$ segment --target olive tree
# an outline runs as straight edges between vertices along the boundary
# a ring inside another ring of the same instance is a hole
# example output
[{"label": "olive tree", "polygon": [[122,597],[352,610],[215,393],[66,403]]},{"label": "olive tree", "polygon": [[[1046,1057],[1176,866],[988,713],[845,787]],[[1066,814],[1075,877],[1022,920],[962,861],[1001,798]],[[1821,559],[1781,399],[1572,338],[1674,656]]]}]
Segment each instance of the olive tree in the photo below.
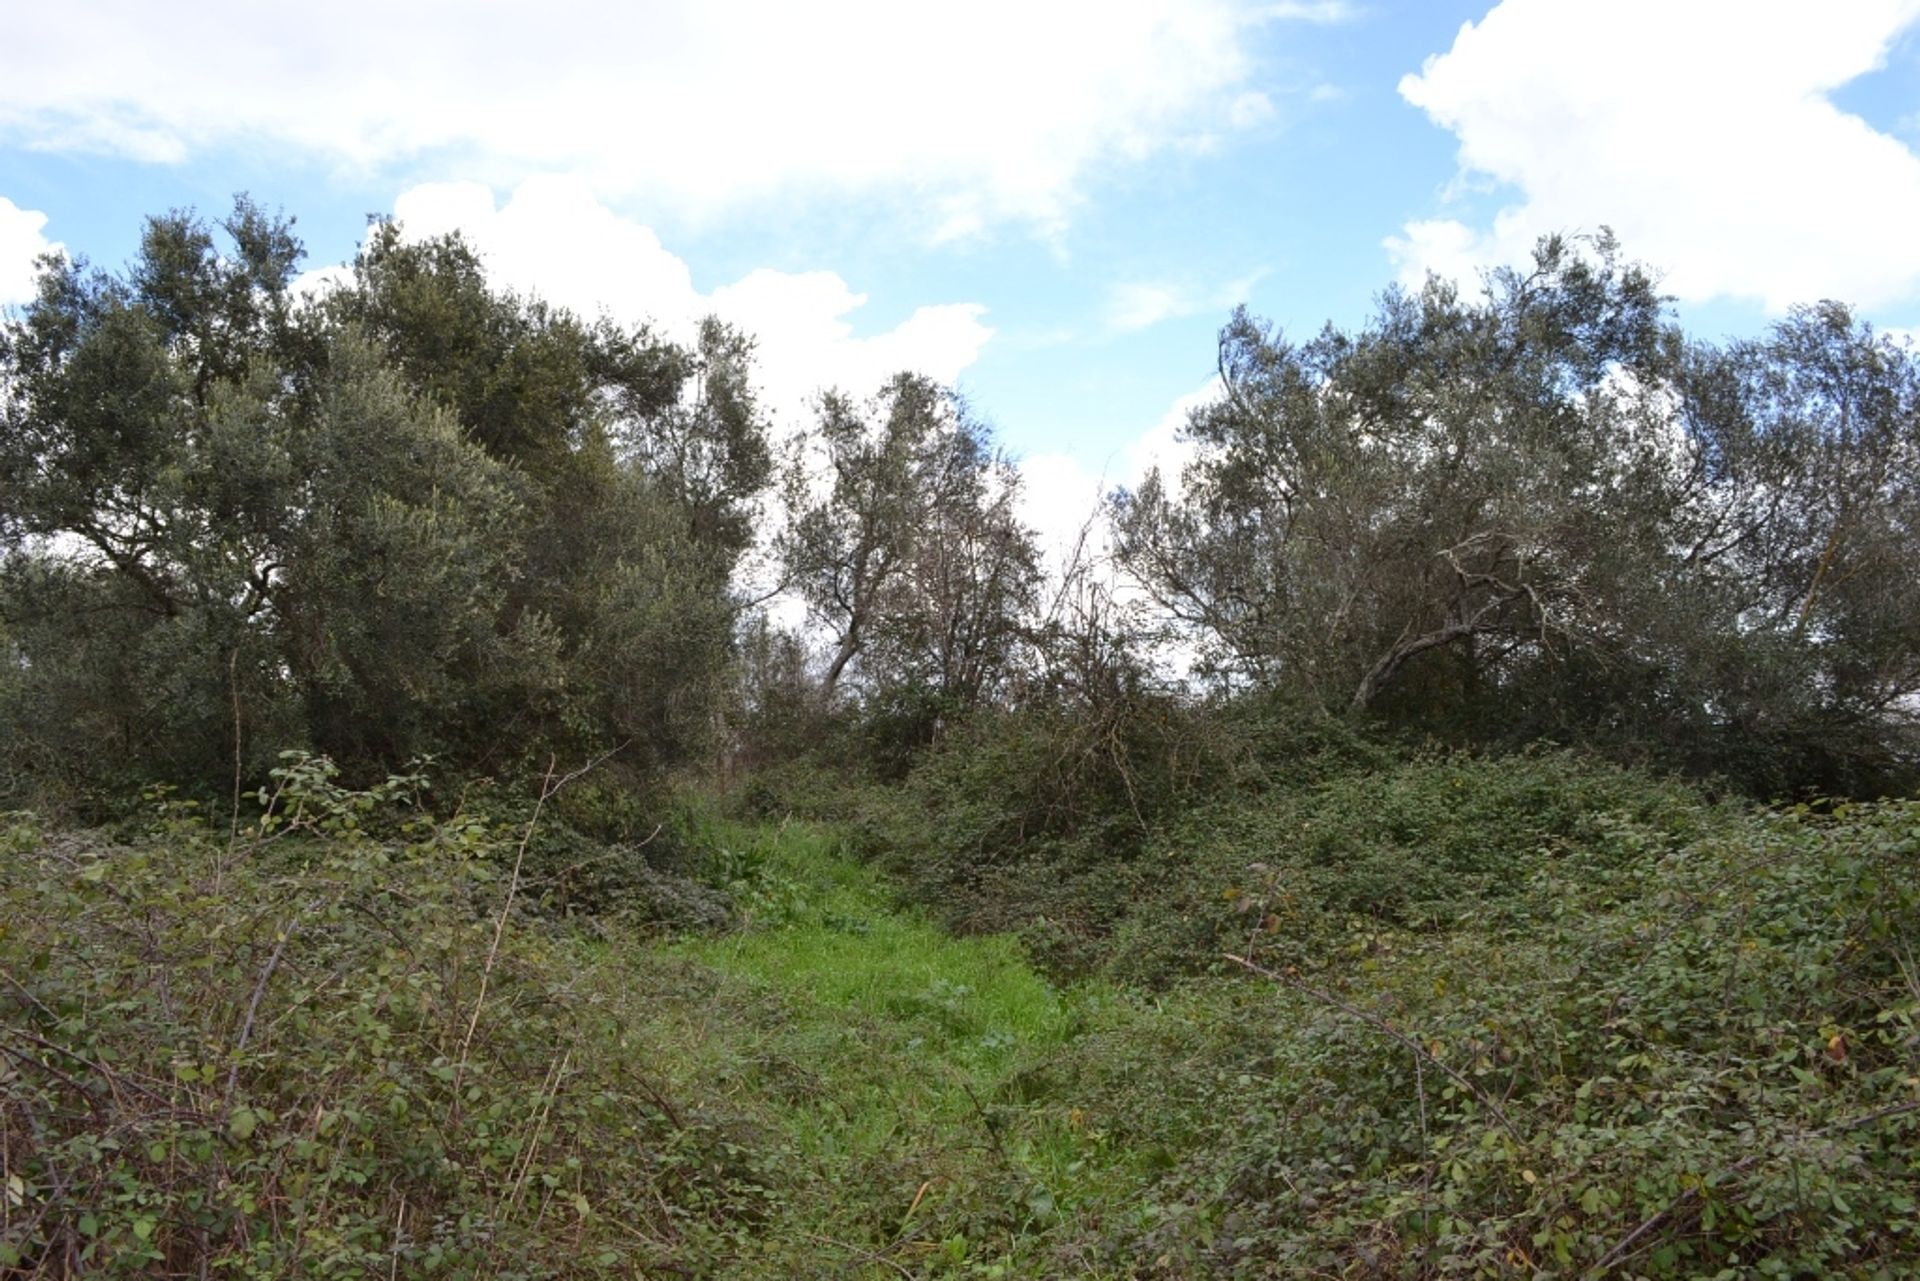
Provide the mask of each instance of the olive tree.
[{"label": "olive tree", "polygon": [[1239,311],[1221,336],[1222,398],[1195,412],[1187,428],[1199,451],[1179,484],[1156,472],[1114,501],[1120,560],[1167,610],[1195,629],[1217,671],[1306,689],[1326,704],[1366,711],[1418,663],[1448,658],[1463,680],[1483,677],[1519,656],[1583,642],[1600,626],[1590,607],[1617,571],[1614,542],[1659,488],[1659,443],[1651,406],[1674,346],[1649,279],[1616,263],[1608,241],[1585,255],[1569,242],[1548,241],[1528,273],[1498,272],[1477,302],[1437,279],[1416,295],[1390,289],[1372,323],[1355,335],[1330,328],[1300,347]]},{"label": "olive tree", "polygon": [[471,768],[502,769],[543,750],[625,748],[642,770],[685,758],[710,730],[732,638],[732,565],[746,543],[747,511],[771,471],[743,339],[711,325],[692,349],[491,289],[474,254],[456,239],[409,242],[392,226],[376,228],[347,281],[316,304],[294,296],[300,248],[290,226],[243,201],[218,229],[186,213],[152,219],[132,267],[117,275],[60,259],[44,263],[38,296],[0,331],[0,613],[10,649],[0,719],[31,756],[95,762],[94,771],[199,782],[261,767],[280,748],[313,747],[368,772],[429,751]]},{"label": "olive tree", "polygon": [[1301,346],[1239,312],[1220,337],[1221,397],[1190,418],[1196,457],[1178,480],[1156,473],[1112,503],[1120,562],[1197,642],[1210,670],[1225,680],[1289,690],[1329,709],[1414,722],[1447,734],[1579,737],[1738,776],[1753,786],[1860,785],[1911,766],[1920,609],[1910,572],[1916,552],[1916,366],[1911,352],[1876,337],[1835,303],[1796,311],[1763,337],[1718,348],[1686,341],[1649,278],[1602,238],[1542,240],[1528,269],[1494,271],[1476,297],[1434,278],[1415,294],[1393,288],[1357,333],[1328,328]]},{"label": "olive tree", "polygon": [[902,374],[864,406],[836,393],[822,397],[818,429],[788,482],[792,521],[779,543],[788,579],[834,640],[823,686],[829,700],[850,670],[857,670],[869,689],[915,689],[944,702],[966,707],[989,695],[1009,671],[1035,601],[1039,572],[1034,536],[1017,517],[1018,472],[993,448],[989,434],[953,393],[920,376]]}]

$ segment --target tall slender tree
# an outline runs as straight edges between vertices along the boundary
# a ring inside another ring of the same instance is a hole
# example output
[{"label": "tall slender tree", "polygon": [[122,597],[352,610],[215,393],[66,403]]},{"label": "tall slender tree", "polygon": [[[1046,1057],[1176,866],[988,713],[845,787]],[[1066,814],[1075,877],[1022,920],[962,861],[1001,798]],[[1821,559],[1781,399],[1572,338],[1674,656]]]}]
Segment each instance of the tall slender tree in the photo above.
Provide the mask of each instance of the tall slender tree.
[{"label": "tall slender tree", "polygon": [[836,393],[823,398],[814,450],[793,470],[788,484],[793,519],[780,544],[789,579],[835,640],[823,683],[829,699],[853,668],[871,685],[911,686],[939,699],[968,705],[986,695],[1010,667],[1040,578],[1033,535],[1017,518],[1018,473],[993,447],[988,433],[953,394],[922,377],[902,374],[863,407]]}]

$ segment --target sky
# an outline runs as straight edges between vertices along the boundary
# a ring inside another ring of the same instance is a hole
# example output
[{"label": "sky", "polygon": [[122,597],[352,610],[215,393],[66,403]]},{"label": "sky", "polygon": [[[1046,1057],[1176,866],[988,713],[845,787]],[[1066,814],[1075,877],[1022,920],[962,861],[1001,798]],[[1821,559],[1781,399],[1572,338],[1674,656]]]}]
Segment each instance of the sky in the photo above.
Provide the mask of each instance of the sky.
[{"label": "sky", "polygon": [[764,403],[790,426],[825,386],[862,395],[902,367],[954,383],[1024,467],[1028,519],[1054,540],[1078,525],[1100,491],[1179,456],[1178,425],[1210,393],[1218,330],[1239,303],[1294,334],[1363,323],[1382,287],[1439,273],[1470,283],[1489,267],[1520,261],[1540,234],[1614,229],[1628,255],[1654,268],[1689,331],[1709,339],[1757,333],[1794,304],[1838,297],[1883,329],[1920,332],[1920,0],[968,0],[632,0],[622,3],[391,0],[323,9],[264,0],[77,0],[11,7],[0,46],[0,306],[30,298],[34,257],[52,248],[123,266],[148,215],[188,206],[217,219],[239,191],[295,217],[317,283],[353,256],[370,215],[396,215],[409,235],[463,232],[502,284],[681,336],[713,312],[757,335]]}]

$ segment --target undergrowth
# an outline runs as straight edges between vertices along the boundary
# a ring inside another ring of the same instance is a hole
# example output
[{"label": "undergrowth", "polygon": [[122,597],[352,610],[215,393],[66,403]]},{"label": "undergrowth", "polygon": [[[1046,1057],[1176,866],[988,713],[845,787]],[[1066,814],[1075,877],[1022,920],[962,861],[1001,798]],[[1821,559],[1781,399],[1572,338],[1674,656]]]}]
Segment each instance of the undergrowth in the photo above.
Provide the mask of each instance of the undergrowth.
[{"label": "undergrowth", "polygon": [[437,822],[420,803],[426,779],[406,776],[361,793],[340,789],[325,762],[298,758],[279,770],[260,817],[243,832],[158,795],[152,832],[127,845],[86,833],[41,833],[27,815],[10,821],[0,872],[0,1152],[5,1164],[0,1266],[18,1275],[357,1277],[373,1275],[626,1276],[673,1259],[690,1241],[766,1214],[766,1179],[729,1113],[668,1100],[626,1049],[627,1029],[581,939],[509,909],[505,892],[523,835],[459,815]]},{"label": "undergrowth", "polygon": [[1076,1207],[1074,1228],[1053,1231],[1056,1259],[1112,1276],[1451,1275],[1920,1275],[1920,1163],[1912,1155],[1920,1105],[1920,810],[1910,803],[1763,810],[1564,752],[1484,756],[1360,751],[1334,734],[1266,767],[1216,748],[1217,778],[1186,777],[1147,756],[1107,756],[1084,766],[1144,798],[1178,791],[1178,804],[1087,801],[1086,778],[1046,752],[1075,746],[1032,720],[987,727],[990,751],[971,741],[856,815],[862,849],[895,874],[904,896],[958,929],[1016,931],[1031,958],[1079,993],[1074,1036],[1015,1065],[1007,1087],[1023,1100],[1072,1108],[1132,1174],[1119,1202]]},{"label": "undergrowth", "polygon": [[[347,792],[319,761],[292,759],[243,825],[155,795],[148,832],[116,839],[8,818],[0,867],[0,1269],[19,1275],[922,1277],[1920,1276],[1920,807],[1897,803],[1772,812],[1712,803],[1690,790],[1564,756],[1359,762],[1342,748],[1336,763],[1302,760],[1265,784],[1247,774],[1167,808],[1112,859],[1122,890],[1073,869],[1096,861],[1065,820],[992,861],[1020,876],[967,878],[935,859],[987,829],[966,823],[876,852],[876,836],[925,794],[840,795],[844,821],[727,820],[694,798],[666,825],[591,797],[564,804],[502,820],[471,804],[435,814],[423,777]],[[673,926],[623,896],[657,881],[721,914]],[[569,896],[541,888],[596,849],[623,871]],[[1079,903],[1071,971],[1042,922]],[[1015,931],[954,935],[943,924],[990,910]]]}]

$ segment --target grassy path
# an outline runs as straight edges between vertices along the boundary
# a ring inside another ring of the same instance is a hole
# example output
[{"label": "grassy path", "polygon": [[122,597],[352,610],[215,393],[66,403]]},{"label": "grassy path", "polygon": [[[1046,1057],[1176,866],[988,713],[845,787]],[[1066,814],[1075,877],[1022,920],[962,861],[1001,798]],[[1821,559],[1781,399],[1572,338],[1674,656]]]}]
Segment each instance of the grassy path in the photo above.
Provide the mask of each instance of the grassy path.
[{"label": "grassy path", "polygon": [[875,873],[846,856],[832,832],[791,824],[778,829],[724,827],[713,834],[748,926],[740,932],[670,943],[660,961],[685,966],[676,983],[685,996],[654,1006],[645,1024],[670,1080],[721,1092],[774,1137],[788,1194],[764,1222],[738,1231],[733,1276],[997,1276],[1055,1272],[1038,1254],[1071,1219],[1096,1216],[1135,1183],[1127,1161],[1070,1103],[1031,1088],[1032,1069],[1070,1045],[1091,1008],[1111,1010],[1117,996],[1087,990],[1060,992],[1028,966],[1011,938],[954,938],[923,919],[897,909]]}]

